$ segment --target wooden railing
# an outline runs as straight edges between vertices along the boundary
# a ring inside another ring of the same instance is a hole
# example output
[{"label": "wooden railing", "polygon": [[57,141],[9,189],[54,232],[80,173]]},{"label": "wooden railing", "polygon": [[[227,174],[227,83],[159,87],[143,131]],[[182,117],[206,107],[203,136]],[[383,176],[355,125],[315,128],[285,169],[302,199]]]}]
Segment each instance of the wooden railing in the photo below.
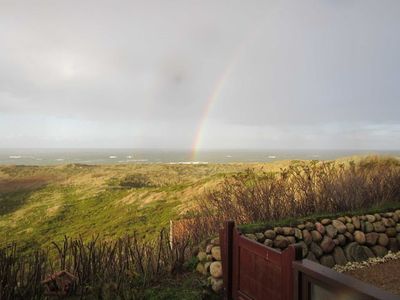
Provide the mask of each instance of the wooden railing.
[{"label": "wooden railing", "polygon": [[293,244],[282,252],[247,238],[236,229],[234,222],[224,222],[224,228],[220,230],[220,239],[223,270],[224,292],[224,298],[228,300],[316,300],[365,300],[375,299],[394,300],[400,300],[400,297],[394,295],[344,274],[340,273],[316,263],[302,258],[301,247]]},{"label": "wooden railing", "polygon": [[389,293],[372,285],[365,283],[352,277],[338,272],[314,262],[304,259],[306,260],[294,261],[293,263],[294,275],[294,300],[328,300],[332,299],[365,300],[379,299],[386,300],[399,300],[400,297]]}]

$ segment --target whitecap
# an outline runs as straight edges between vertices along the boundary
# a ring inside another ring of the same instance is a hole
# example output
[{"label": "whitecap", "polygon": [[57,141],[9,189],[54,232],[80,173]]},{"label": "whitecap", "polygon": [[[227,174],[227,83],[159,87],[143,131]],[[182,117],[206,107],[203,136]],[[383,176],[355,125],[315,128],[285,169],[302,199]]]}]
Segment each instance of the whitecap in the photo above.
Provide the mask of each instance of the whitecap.
[{"label": "whitecap", "polygon": [[175,165],[195,165],[204,164],[208,164],[208,162],[198,161],[182,161],[180,162],[169,162],[169,164],[173,165],[177,164]]},{"label": "whitecap", "polygon": [[275,159],[277,157],[273,155],[269,155],[268,158],[273,159]]},{"label": "whitecap", "polygon": [[18,155],[12,155],[8,157],[11,159],[19,159],[22,157]]},{"label": "whitecap", "polygon": [[112,156],[109,156],[110,159],[114,159],[118,157],[116,156],[110,155]]},{"label": "whitecap", "polygon": [[129,162],[146,162],[149,160],[147,159],[129,159],[125,161]]}]

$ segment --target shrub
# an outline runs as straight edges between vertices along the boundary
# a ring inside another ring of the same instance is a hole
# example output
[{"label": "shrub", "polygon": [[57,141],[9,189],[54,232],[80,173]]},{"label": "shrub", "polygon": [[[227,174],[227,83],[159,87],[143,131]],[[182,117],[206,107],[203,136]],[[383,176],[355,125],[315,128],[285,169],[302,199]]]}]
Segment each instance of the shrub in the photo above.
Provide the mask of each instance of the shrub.
[{"label": "shrub", "polygon": [[[382,205],[400,200],[400,164],[398,160],[389,158],[370,157],[357,162],[342,163],[334,162],[296,162],[280,172],[275,174],[268,173],[260,174],[250,169],[245,172],[225,179],[218,189],[212,191],[208,191],[205,197],[199,201],[199,213],[202,219],[207,218],[212,232],[203,233],[203,237],[215,233],[222,221],[227,220],[233,220],[240,224],[244,224],[302,217],[313,214],[352,211]],[[199,224],[193,221],[191,225],[198,233]]]},{"label": "shrub", "polygon": [[89,296],[96,299],[141,299],[147,288],[182,270],[184,261],[191,256],[188,241],[182,241],[171,244],[165,231],[161,231],[158,239],[151,241],[144,240],[134,235],[112,241],[101,240],[97,237],[85,243],[82,239],[70,239],[66,237],[61,244],[53,243],[53,248],[45,250],[37,250],[33,255],[27,256],[21,254],[15,244],[0,250],[0,299],[44,299],[45,293],[41,281],[58,271],[65,270],[77,278],[77,282],[69,293],[84,298]]}]

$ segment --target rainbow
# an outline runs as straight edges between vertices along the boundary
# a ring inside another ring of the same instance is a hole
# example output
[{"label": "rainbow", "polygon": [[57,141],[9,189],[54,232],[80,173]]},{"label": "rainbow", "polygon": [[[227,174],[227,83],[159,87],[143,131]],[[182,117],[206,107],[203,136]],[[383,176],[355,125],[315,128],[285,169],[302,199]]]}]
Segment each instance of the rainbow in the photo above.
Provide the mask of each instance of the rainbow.
[{"label": "rainbow", "polygon": [[190,159],[195,161],[197,154],[198,150],[201,145],[202,140],[208,117],[212,108],[214,104],[218,98],[226,82],[233,70],[239,58],[240,51],[236,51],[235,55],[233,57],[229,62],[225,68],[222,73],[218,78],[210,95],[207,100],[202,113],[191,148],[191,152]]},{"label": "rainbow", "polygon": [[[222,73],[218,78],[215,83],[211,93],[207,100],[202,113],[191,147],[191,151],[190,160],[194,161],[196,159],[197,153],[201,145],[204,134],[204,130],[211,110],[221,93],[226,82],[233,71],[242,53],[246,46],[252,43],[257,37],[260,31],[265,27],[264,23],[267,18],[265,14],[259,21],[260,22],[256,22],[254,27],[250,31],[235,50],[232,57],[228,62]],[[267,13],[269,14],[274,11],[271,6]]]}]

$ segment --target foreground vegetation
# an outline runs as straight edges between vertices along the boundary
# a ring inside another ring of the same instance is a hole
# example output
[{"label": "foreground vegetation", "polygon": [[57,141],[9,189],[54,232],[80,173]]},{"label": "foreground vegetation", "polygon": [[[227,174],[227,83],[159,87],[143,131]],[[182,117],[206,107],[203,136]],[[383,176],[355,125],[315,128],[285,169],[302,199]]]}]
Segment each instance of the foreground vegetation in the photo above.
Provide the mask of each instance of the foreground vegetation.
[{"label": "foreground vegetation", "polygon": [[[197,262],[192,258],[198,244],[203,239],[215,234],[224,219],[234,220],[240,224],[270,222],[290,222],[295,218],[381,208],[400,205],[400,161],[392,158],[367,157],[355,161],[345,160],[332,162],[302,161],[282,162],[275,164],[244,164],[181,166],[177,165],[139,165],[105,166],[70,165],[51,167],[30,167],[6,166],[0,167],[0,282],[0,299],[42,299],[45,291],[42,280],[57,271],[66,270],[76,279],[68,292],[75,297],[89,299],[200,299],[203,295],[204,280],[198,278],[192,271]],[[171,219],[177,219],[191,216],[184,223],[185,229],[171,244],[165,231]],[[69,239],[64,236],[72,236],[76,239]]]}]

